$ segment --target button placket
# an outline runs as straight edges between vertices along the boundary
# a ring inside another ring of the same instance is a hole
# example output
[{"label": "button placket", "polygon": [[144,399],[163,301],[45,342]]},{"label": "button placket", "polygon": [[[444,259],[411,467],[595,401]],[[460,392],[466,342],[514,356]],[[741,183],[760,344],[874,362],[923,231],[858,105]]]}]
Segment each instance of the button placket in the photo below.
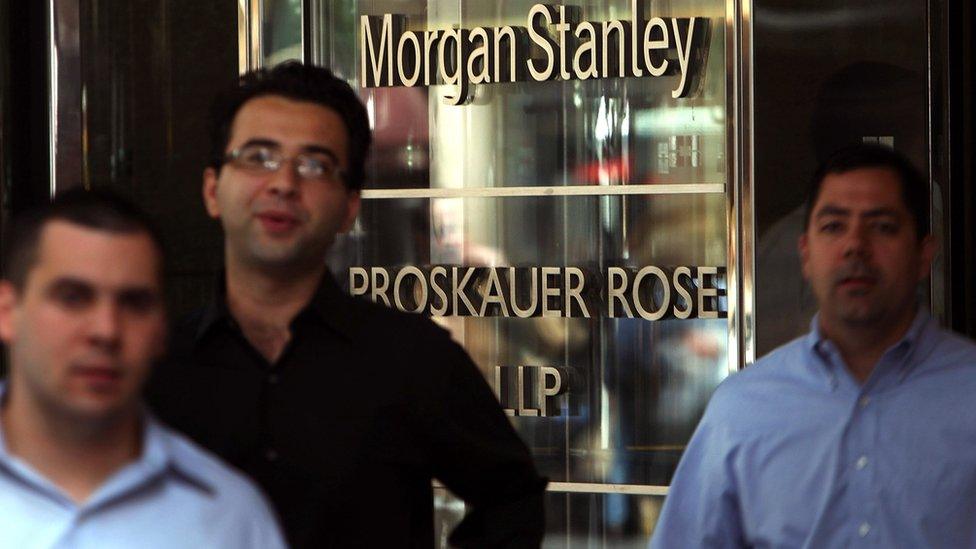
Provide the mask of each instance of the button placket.
[{"label": "button placket", "polygon": [[[873,397],[862,388],[851,405],[851,422],[848,435],[846,458],[848,463],[847,474],[849,481],[848,497],[852,508],[858,511],[851,518],[858,539],[866,538],[871,532],[875,501],[872,494],[874,451],[874,442],[876,438],[876,408]],[[867,391],[872,391],[868,386]]]}]

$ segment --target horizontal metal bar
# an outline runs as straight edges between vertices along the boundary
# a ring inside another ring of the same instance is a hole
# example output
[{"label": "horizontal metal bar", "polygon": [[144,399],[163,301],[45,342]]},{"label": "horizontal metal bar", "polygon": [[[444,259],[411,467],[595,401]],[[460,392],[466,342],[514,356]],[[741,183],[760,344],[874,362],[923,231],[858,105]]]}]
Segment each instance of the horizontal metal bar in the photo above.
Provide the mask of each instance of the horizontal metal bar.
[{"label": "horizontal metal bar", "polygon": [[425,198],[473,198],[575,196],[674,194],[712,194],[725,193],[726,188],[724,183],[703,183],[699,184],[662,184],[550,186],[494,187],[460,188],[373,189],[362,190],[362,199]]},{"label": "horizontal metal bar", "polygon": [[665,486],[634,485],[626,484],[573,483],[572,483],[550,482],[547,488],[548,491],[555,492],[588,493],[617,494],[663,496],[667,495],[669,487]]},{"label": "horizontal metal bar", "polygon": [[[666,496],[670,487],[664,486],[638,485],[626,484],[581,483],[569,482],[550,482],[547,487],[547,491],[565,493],[590,493],[613,494],[643,495],[656,496]],[[433,484],[434,488],[447,489],[443,484],[434,479]]]}]

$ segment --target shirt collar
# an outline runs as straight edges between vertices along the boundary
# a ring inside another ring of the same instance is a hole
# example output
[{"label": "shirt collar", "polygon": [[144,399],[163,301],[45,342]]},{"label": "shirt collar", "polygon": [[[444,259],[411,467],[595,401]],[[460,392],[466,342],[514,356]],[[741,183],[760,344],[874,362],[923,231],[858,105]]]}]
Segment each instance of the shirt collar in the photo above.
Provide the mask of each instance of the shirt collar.
[{"label": "shirt collar", "polygon": [[[887,355],[890,351],[901,348],[905,359],[902,363],[902,371],[899,379],[903,379],[915,364],[919,363],[928,348],[935,344],[933,336],[936,330],[935,322],[923,307],[919,307],[909,328],[901,339],[890,347],[883,356]],[[819,322],[820,313],[818,312],[811,320],[809,333],[805,336],[804,343],[808,351],[822,358],[825,366],[829,369],[833,362],[827,356],[832,353],[834,348],[832,343],[826,338],[821,330]],[[831,377],[835,374],[828,372]]]},{"label": "shirt collar", "polygon": [[[142,417],[143,421],[141,453],[137,460],[124,466],[120,471],[133,471],[133,475],[146,480],[169,473],[174,473],[209,493],[216,489],[209,480],[194,466],[195,460],[176,440],[174,435],[154,418],[152,414],[144,406]],[[22,480],[34,485],[45,484],[42,488],[56,489],[50,482],[26,462],[9,453],[1,424],[0,426],[0,465],[4,465],[11,473],[23,477]],[[97,489],[92,499],[86,505],[97,504],[104,487]],[[0,403],[4,400],[6,393],[6,383],[0,380]]]},{"label": "shirt collar", "polygon": [[[352,339],[352,332],[347,314],[352,311],[342,302],[351,298],[343,292],[330,271],[326,269],[318,287],[307,306],[300,311],[295,320],[310,318],[323,322],[344,337]],[[203,310],[194,336],[198,342],[212,329],[220,323],[236,327],[236,322],[231,315],[227,304],[225,271],[221,269],[216,277],[213,297]]]}]

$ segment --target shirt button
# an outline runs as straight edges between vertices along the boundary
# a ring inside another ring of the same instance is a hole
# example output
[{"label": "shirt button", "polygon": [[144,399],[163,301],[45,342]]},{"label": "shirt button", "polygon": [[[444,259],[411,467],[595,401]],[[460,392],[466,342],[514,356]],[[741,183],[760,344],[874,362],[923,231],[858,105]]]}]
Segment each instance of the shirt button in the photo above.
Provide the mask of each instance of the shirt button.
[{"label": "shirt button", "polygon": [[863,537],[867,536],[870,531],[871,527],[869,523],[865,522],[863,522],[860,526],[858,530],[859,537]]},{"label": "shirt button", "polygon": [[871,400],[869,396],[864,396],[859,399],[859,405],[862,409],[863,408],[867,407]]},{"label": "shirt button", "polygon": [[856,465],[857,470],[863,470],[868,464],[868,457],[863,455],[857,460]]},{"label": "shirt button", "polygon": [[278,383],[279,379],[278,375],[274,373],[272,373],[268,375],[267,379],[268,383],[274,385]]},{"label": "shirt button", "polygon": [[274,448],[270,448],[265,451],[264,456],[267,461],[272,462],[276,461],[279,457],[277,452]]}]

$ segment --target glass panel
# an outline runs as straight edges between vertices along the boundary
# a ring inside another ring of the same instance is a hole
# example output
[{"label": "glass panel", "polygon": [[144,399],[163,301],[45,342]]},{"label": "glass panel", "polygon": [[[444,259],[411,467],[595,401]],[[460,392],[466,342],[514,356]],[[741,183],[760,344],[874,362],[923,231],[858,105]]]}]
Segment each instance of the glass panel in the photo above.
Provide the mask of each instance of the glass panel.
[{"label": "glass panel", "polygon": [[[664,497],[639,495],[567,493],[549,492],[545,500],[548,531],[543,543],[544,549],[564,549],[584,547],[592,549],[645,549],[648,545],[663,502]],[[435,507],[437,518],[435,542],[438,547],[448,547],[447,540],[450,533],[463,517],[465,509],[464,503],[444,489],[435,489]]]},{"label": "glass panel", "polygon": [[214,276],[223,253],[219,226],[205,214],[200,195],[202,169],[207,165],[210,145],[206,114],[217,91],[232,86],[238,75],[236,3],[203,3],[191,0],[87,0],[80,2],[82,69],[84,100],[83,182],[90,187],[110,187],[132,197],[158,219],[165,239],[170,243],[167,276],[171,312],[174,318],[202,304],[213,288]]},{"label": "glass panel", "polygon": [[[725,2],[714,0],[670,2],[666,7],[653,3],[645,17],[699,17],[696,32],[706,46],[703,63],[689,62],[689,72],[700,70],[701,92],[693,97],[673,100],[671,91],[679,86],[680,75],[634,78],[608,78],[538,82],[534,80],[473,85],[472,102],[460,108],[443,100],[456,94],[454,86],[362,88],[375,128],[375,146],[371,159],[367,188],[438,188],[679,183],[725,183],[726,117],[724,22]],[[359,15],[403,14],[407,31],[443,30],[459,25],[466,29],[509,25],[526,27],[529,10],[536,2],[525,0],[504,3],[412,0],[345,0],[331,3],[314,27],[325,36],[316,57],[361,86]],[[577,2],[582,20],[597,22],[633,19],[629,0]],[[567,59],[573,59],[572,41],[567,41]]]},{"label": "glass panel", "polygon": [[[728,321],[725,317],[645,320],[634,302],[630,319],[609,295],[612,268],[629,269],[628,285],[648,266],[659,267],[662,278],[639,288],[637,300],[648,298],[644,312],[661,304],[665,288],[677,297],[676,266],[717,268],[695,286],[724,295],[728,243],[726,195],[722,191],[728,175],[724,0],[641,2],[645,18],[697,17],[700,31],[707,27],[699,93],[684,99],[671,98],[680,76],[522,81],[473,85],[470,101],[457,107],[444,99],[458,93],[454,85],[363,87],[363,63],[361,15],[378,16],[375,38],[379,41],[383,14],[404,14],[403,28],[422,38],[425,31],[525,26],[534,1],[521,0],[499,3],[450,0],[342,0],[320,4],[311,25],[317,50],[313,57],[360,88],[375,131],[363,210],[352,234],[338,242],[328,261],[349,289],[393,306],[430,313],[462,343],[492,385],[521,435],[531,447],[541,471],[555,482],[666,486],[709,396],[728,371]],[[662,497],[548,493],[549,547],[645,547]],[[579,268],[590,292],[583,301],[589,315],[566,297],[572,276],[565,270],[559,297],[550,301],[556,315],[521,317],[513,310],[535,296],[529,281],[546,284],[540,267]],[[442,310],[456,296],[434,297],[436,266],[457,282],[470,267],[492,267],[472,275],[473,308]],[[630,0],[581,0],[572,23],[634,20]],[[464,511],[463,504],[438,490],[436,536],[442,546]],[[719,184],[716,193],[676,194],[668,184]],[[620,185],[652,185],[663,193],[615,195]],[[728,309],[723,297],[706,300],[700,310]],[[589,185],[595,192],[588,196],[556,196],[549,190],[578,192]],[[519,188],[514,196],[494,197],[494,188]],[[406,198],[400,189],[432,190]],[[387,41],[397,45],[400,33],[391,31]],[[446,190],[457,198],[434,197]],[[578,44],[568,40],[570,56]],[[490,295],[498,300],[481,307]]]},{"label": "glass panel", "polygon": [[[395,296],[418,292],[416,280],[406,291],[392,283],[395,265],[449,265],[475,266],[526,267],[515,274],[524,286],[533,266],[569,266],[583,269],[592,288],[604,287],[586,306],[591,318],[584,318],[576,302],[552,306],[575,316],[517,318],[513,307],[529,308],[530,296],[520,293],[506,304],[510,311],[473,308],[476,313],[499,316],[439,316],[435,319],[461,341],[509,408],[517,408],[518,366],[525,366],[521,388],[538,387],[542,366],[558,368],[567,394],[544,402],[537,398],[529,408],[551,405],[553,417],[513,417],[516,426],[533,450],[540,468],[552,481],[666,485],[711,392],[727,372],[727,319],[677,319],[611,318],[607,289],[612,284],[608,270],[612,267],[725,267],[724,194],[668,195],[382,200],[366,201],[356,232],[340,244],[331,264],[343,281],[350,282],[349,267],[387,267],[389,285],[373,299],[395,303]],[[475,301],[489,292],[483,277],[470,283]],[[640,285],[641,292],[657,292],[654,303],[661,306],[662,284]],[[366,279],[361,277],[349,285],[370,296],[382,283],[372,281],[370,290],[360,289]],[[725,289],[724,277],[705,278],[704,286]],[[422,293],[433,298],[433,283],[424,283]],[[403,308],[412,311],[418,302],[404,298]],[[728,310],[724,298],[707,307]],[[613,316],[625,316],[622,306],[616,301]],[[441,280],[446,288],[450,273]]]},{"label": "glass panel", "polygon": [[[883,11],[871,0],[755,0],[755,132],[756,290],[757,357],[807,331],[816,302],[801,276],[796,241],[803,228],[803,202],[808,181],[818,163],[836,149],[862,141],[886,143],[910,157],[925,174],[929,167],[928,129],[927,2],[923,0],[897,0],[886,3]],[[941,212],[933,211],[933,228],[941,241]],[[942,204],[938,180],[934,184],[933,204]],[[937,261],[935,272],[942,270]]]},{"label": "glass panel", "polygon": [[302,29],[302,0],[262,0],[262,5],[264,16],[262,31],[263,62],[264,66],[269,67],[287,60],[302,60],[303,56]]}]

